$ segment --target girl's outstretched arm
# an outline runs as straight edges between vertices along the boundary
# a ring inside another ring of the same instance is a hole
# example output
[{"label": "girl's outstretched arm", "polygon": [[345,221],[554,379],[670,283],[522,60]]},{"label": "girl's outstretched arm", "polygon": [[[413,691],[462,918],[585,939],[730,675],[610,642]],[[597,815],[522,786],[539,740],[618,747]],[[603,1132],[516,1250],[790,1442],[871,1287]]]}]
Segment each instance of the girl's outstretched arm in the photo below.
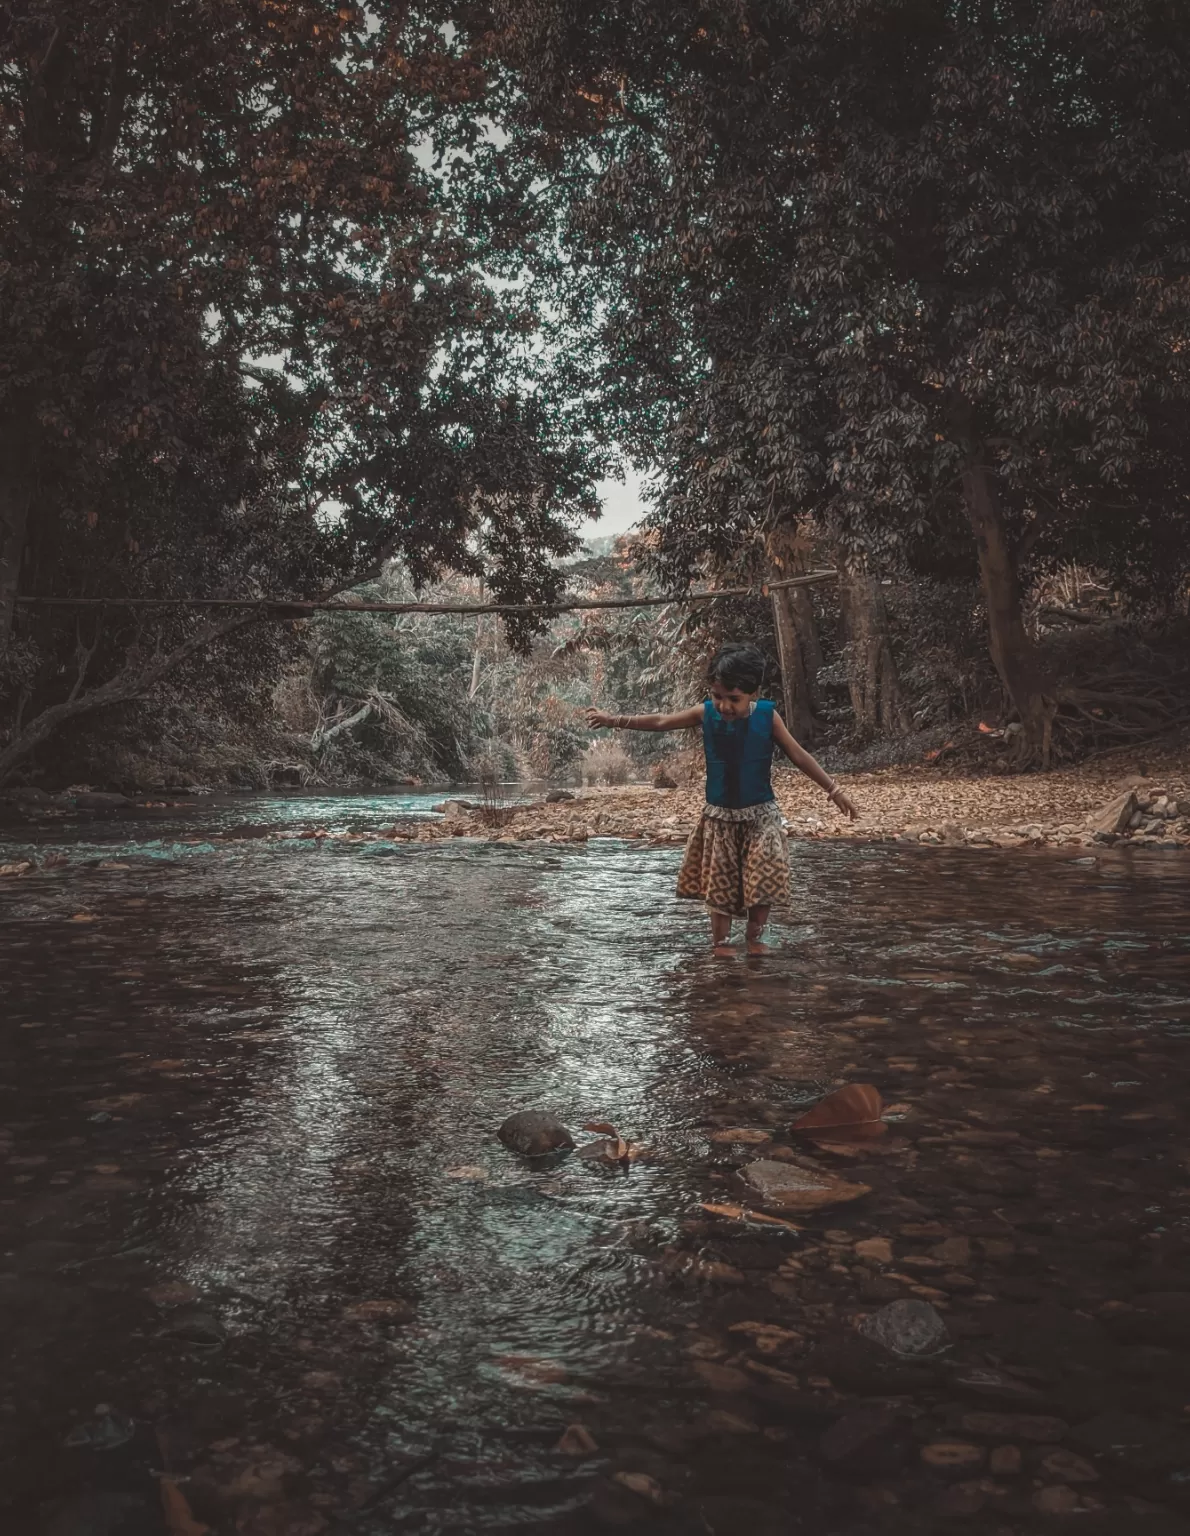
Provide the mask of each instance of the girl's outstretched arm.
[{"label": "girl's outstretched arm", "polygon": [[773,723],[773,736],[778,746],[791,763],[827,792],[828,798],[853,821],[859,815],[858,809],[846,793],[808,752],[797,743],[778,713],[774,710]]},{"label": "girl's outstretched arm", "polygon": [[703,716],[702,705],[671,714],[629,715],[613,715],[591,708],[586,711],[588,723],[593,728],[603,727],[658,732],[672,731],[696,727],[701,724]]}]

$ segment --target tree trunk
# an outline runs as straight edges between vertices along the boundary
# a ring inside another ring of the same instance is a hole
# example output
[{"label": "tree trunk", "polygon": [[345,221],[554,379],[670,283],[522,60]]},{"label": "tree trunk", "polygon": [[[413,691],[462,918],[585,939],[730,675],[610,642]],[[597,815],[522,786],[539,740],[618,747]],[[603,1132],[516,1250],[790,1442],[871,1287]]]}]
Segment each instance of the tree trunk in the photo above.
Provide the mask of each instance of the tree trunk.
[{"label": "tree trunk", "polygon": [[880,585],[862,556],[839,551],[836,563],[839,572],[838,589],[849,653],[848,680],[856,726],[865,733],[884,736],[909,735],[913,721],[904,698],[890,640],[887,613]]},{"label": "tree trunk", "polygon": [[[782,679],[783,699],[782,714],[791,733],[802,742],[813,742],[819,731],[817,677],[823,661],[810,588],[777,588],[771,592],[775,634]],[[780,529],[770,536],[768,543],[773,579],[789,578],[809,569],[808,541],[795,529]]]},{"label": "tree trunk", "polygon": [[1053,721],[1056,710],[1055,691],[1024,622],[1021,587],[993,481],[983,463],[971,463],[963,473],[963,491],[969,519],[976,541],[988,623],[991,656],[1001,681],[1020,716],[1025,756],[1047,769],[1050,765]]},{"label": "tree trunk", "polygon": [[6,653],[10,641],[27,539],[30,502],[32,498],[33,478],[27,441],[19,422],[10,419],[0,431],[0,659]]}]

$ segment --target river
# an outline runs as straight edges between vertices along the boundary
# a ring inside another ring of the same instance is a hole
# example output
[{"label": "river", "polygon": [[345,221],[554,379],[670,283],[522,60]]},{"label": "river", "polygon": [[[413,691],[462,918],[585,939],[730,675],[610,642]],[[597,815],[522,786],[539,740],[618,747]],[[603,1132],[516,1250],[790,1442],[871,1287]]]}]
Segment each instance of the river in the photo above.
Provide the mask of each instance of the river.
[{"label": "river", "polygon": [[[793,844],[795,899],[768,958],[716,961],[706,948],[702,914],[671,897],[679,853],[596,839],[585,845],[208,840],[237,826],[375,826],[428,811],[429,796],[351,802],[298,796],[168,812],[154,824],[98,822],[7,836],[0,860],[60,846],[69,863],[0,883],[4,1188],[0,1292],[11,1360],[1,1405],[3,1530],[61,1536],[427,1532],[854,1533],[977,1527],[1023,1533],[1077,1510],[1079,1531],[1186,1530],[1190,1490],[1185,1413],[1190,1320],[1185,1108],[1190,1027],[1190,864],[1158,853],[1085,856],[820,842]],[[809,1155],[872,1193],[784,1228],[730,1222],[701,1208],[738,1200],[737,1170],[756,1148],[709,1138],[725,1126],[770,1133],[779,1147],[796,1112],[844,1081],[873,1083],[894,1109],[884,1142]],[[631,1165],[518,1159],[494,1135],[505,1115],[525,1107],[553,1110],[573,1129],[605,1120],[644,1151]],[[951,1332],[944,1354],[908,1364],[872,1352],[853,1324],[900,1294],[930,1297]],[[1047,1443],[1021,1424],[979,1425],[989,1413],[1050,1419]],[[935,1445],[968,1446],[944,1466]]]}]

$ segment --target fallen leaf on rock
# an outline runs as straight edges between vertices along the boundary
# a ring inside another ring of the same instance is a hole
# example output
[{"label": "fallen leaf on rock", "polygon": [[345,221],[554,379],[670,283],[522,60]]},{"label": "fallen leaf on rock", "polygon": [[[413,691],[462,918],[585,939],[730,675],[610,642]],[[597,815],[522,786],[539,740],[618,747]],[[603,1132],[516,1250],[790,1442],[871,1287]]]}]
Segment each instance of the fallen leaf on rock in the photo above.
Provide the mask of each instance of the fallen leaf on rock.
[{"label": "fallen leaf on rock", "polygon": [[640,1497],[656,1505],[660,1505],[664,1500],[664,1493],[659,1483],[647,1474],[631,1472],[619,1472],[614,1475],[614,1481]]},{"label": "fallen leaf on rock", "polygon": [[81,911],[71,916],[70,922],[77,924],[84,924],[96,921],[95,915],[89,912]]},{"label": "fallen leaf on rock", "polygon": [[178,1485],[171,1477],[161,1477],[160,1482],[161,1496],[166,1527],[171,1536],[210,1536],[210,1527],[196,1520],[187,1500]]},{"label": "fallen leaf on rock", "polygon": [[564,1432],[557,1444],[556,1450],[564,1454],[584,1457],[597,1454],[599,1449],[598,1444],[588,1429],[583,1424],[571,1424]]},{"label": "fallen leaf on rock", "polygon": [[726,1219],[771,1226],[794,1232],[800,1232],[804,1229],[798,1224],[735,1204],[714,1204],[702,1203],[700,1208],[715,1216]]},{"label": "fallen leaf on rock", "polygon": [[800,1135],[811,1135],[816,1142],[828,1142],[833,1139],[849,1143],[880,1137],[888,1130],[882,1120],[883,1102],[877,1089],[869,1084],[850,1084],[828,1095],[817,1105],[792,1123],[791,1131]]},{"label": "fallen leaf on rock", "polygon": [[30,861],[18,861],[0,865],[0,876],[20,876],[31,870],[36,866]]}]

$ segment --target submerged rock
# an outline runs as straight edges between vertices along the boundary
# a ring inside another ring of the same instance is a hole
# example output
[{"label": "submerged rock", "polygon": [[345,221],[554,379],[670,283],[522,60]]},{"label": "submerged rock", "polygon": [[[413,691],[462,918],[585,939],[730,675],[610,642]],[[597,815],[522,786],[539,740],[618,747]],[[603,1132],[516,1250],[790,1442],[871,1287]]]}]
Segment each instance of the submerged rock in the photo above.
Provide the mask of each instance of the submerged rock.
[{"label": "submerged rock", "polygon": [[522,1111],[509,1116],[500,1127],[498,1133],[499,1139],[512,1150],[526,1157],[540,1157],[559,1150],[568,1150],[574,1147],[573,1137],[565,1125],[557,1116],[541,1111]]},{"label": "submerged rock", "polygon": [[928,1356],[939,1352],[949,1344],[949,1335],[944,1319],[933,1306],[922,1300],[907,1298],[892,1302],[862,1321],[858,1328],[862,1334],[897,1355],[912,1357]]},{"label": "submerged rock", "polygon": [[119,793],[97,792],[83,792],[74,796],[75,809],[97,811],[112,810],[130,807],[135,803],[128,797]]},{"label": "submerged rock", "polygon": [[761,1158],[745,1166],[741,1171],[741,1178],[748,1191],[766,1204],[805,1211],[817,1210],[848,1202],[870,1193],[869,1186],[849,1183],[826,1171],[798,1162]]}]

